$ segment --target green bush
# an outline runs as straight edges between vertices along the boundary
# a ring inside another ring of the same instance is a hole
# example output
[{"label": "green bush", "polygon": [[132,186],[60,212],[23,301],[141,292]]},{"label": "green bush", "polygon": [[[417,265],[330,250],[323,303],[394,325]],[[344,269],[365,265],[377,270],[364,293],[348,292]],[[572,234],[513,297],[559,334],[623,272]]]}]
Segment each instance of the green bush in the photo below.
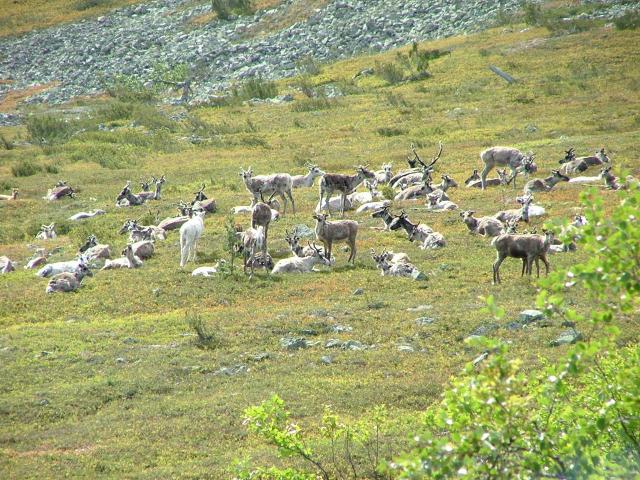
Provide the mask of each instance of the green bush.
[{"label": "green bush", "polygon": [[397,84],[403,81],[405,77],[403,68],[399,65],[393,62],[377,62],[375,68],[376,75],[385,80],[388,84],[393,85]]},{"label": "green bush", "polygon": [[125,103],[148,102],[154,101],[157,97],[157,88],[147,88],[140,79],[130,75],[119,74],[112,78],[103,81],[103,86],[108,95],[115,98],[120,101]]},{"label": "green bush", "polygon": [[212,0],[211,5],[212,11],[216,13],[219,19],[223,20],[227,20],[231,14],[242,15],[247,15],[252,13],[253,0]]},{"label": "green bush", "polygon": [[113,0],[77,0],[73,5],[74,10],[82,11],[97,7],[106,6],[110,6],[113,2]]},{"label": "green bush", "polygon": [[31,115],[26,118],[25,122],[28,135],[31,142],[43,146],[63,143],[69,139],[73,132],[75,124],[67,121],[59,115],[46,114],[40,115]]},{"label": "green bush", "polygon": [[394,127],[381,127],[376,130],[377,134],[381,136],[388,137],[397,136],[402,135],[406,133],[406,130]]},{"label": "green bush", "polygon": [[337,103],[334,99],[333,101],[323,96],[317,96],[319,97],[305,99],[296,101],[292,105],[292,111],[297,112],[307,112],[325,110],[334,107]]},{"label": "green bush", "polygon": [[272,81],[265,80],[260,77],[255,77],[247,80],[242,84],[240,88],[234,91],[234,95],[242,99],[254,99],[252,98],[265,99],[272,98],[278,95],[278,91],[277,84]]},{"label": "green bush", "polygon": [[0,134],[0,144],[4,149],[8,150],[12,150],[14,147],[13,143],[6,139],[6,138],[1,132]]},{"label": "green bush", "polygon": [[196,334],[196,347],[204,349],[214,349],[221,345],[221,340],[217,334],[209,329],[202,318],[197,313],[185,314],[185,320],[187,324]]},{"label": "green bush", "polygon": [[32,176],[42,171],[42,167],[39,165],[29,160],[22,160],[15,164],[11,166],[11,170],[13,177],[25,177]]},{"label": "green bush", "polygon": [[541,4],[537,2],[533,1],[526,1],[522,3],[522,10],[523,20],[527,25],[534,26],[538,26],[542,25],[545,19],[544,13]]},{"label": "green bush", "polygon": [[617,29],[621,30],[630,29],[636,29],[640,28],[640,10],[627,10],[622,16],[615,18],[613,22]]}]

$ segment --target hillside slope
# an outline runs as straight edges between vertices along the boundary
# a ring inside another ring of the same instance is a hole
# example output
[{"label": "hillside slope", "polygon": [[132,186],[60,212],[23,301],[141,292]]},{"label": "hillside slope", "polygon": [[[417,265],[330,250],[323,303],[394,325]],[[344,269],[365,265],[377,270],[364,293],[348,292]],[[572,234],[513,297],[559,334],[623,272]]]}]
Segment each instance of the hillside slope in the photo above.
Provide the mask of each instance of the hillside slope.
[{"label": "hillside slope", "polygon": [[[262,464],[278,462],[269,449],[248,435],[242,423],[242,411],[276,392],[286,400],[299,424],[313,423],[327,404],[346,417],[357,418],[378,404],[387,404],[398,421],[392,435],[396,451],[405,447],[411,427],[403,423],[435,401],[449,378],[478,354],[462,340],[477,332],[512,342],[512,350],[531,368],[559,357],[564,349],[548,346],[564,329],[558,324],[515,331],[505,325],[523,309],[532,307],[537,287],[535,280],[520,277],[520,261],[505,261],[502,286],[491,286],[491,266],[496,254],[485,238],[470,235],[456,212],[437,214],[424,211],[421,204],[409,202],[393,205],[444,234],[449,244],[440,251],[421,251],[402,234],[373,230],[379,220],[348,213],[360,222],[356,267],[346,267],[346,254],[338,249],[336,267],[306,276],[273,277],[261,272],[251,281],[242,275],[196,278],[178,267],[177,233],[157,245],[156,255],[138,270],[99,272],[74,295],[45,295],[45,281],[22,269],[0,277],[0,450],[0,475],[4,478],[96,477],[179,478],[229,478],[233,461],[248,456]],[[281,81],[279,88],[296,94],[293,103],[232,104],[186,110],[181,107],[130,104],[112,99],[84,100],[62,107],[69,121],[82,116],[84,130],[60,142],[37,147],[24,127],[2,128],[0,132],[16,148],[0,151],[0,189],[20,188],[20,201],[0,205],[0,253],[24,263],[32,253],[28,246],[41,223],[57,222],[61,237],[41,246],[63,248],[51,260],[69,259],[90,232],[119,252],[127,240],[116,232],[127,217],[151,221],[173,214],[178,200],[188,200],[204,181],[220,212],[208,217],[196,265],[209,265],[224,256],[225,217],[231,206],[249,203],[237,172],[251,165],[256,173],[283,171],[304,173],[307,160],[329,171],[350,172],[354,164],[394,161],[394,169],[403,168],[411,141],[427,159],[441,140],[446,148],[435,172],[452,175],[460,184],[480,163],[478,153],[488,145],[505,144],[536,152],[540,177],[553,168],[570,145],[585,154],[605,145],[618,172],[640,173],[637,147],[640,143],[640,37],[637,32],[598,28],[579,34],[554,37],[545,29],[515,26],[425,43],[420,48],[452,50],[430,64],[431,78],[392,86],[375,76],[351,81],[353,74],[378,62],[393,62],[396,53],[359,57],[322,67],[322,72],[305,80],[313,87],[339,86],[343,95],[322,101],[301,97],[298,79]],[[113,200],[126,181],[153,174],[168,176],[162,201],[139,209],[114,209]],[[381,277],[368,254],[370,248],[403,251],[430,277],[425,283]],[[283,233],[299,224],[314,225],[310,215],[317,200],[317,187],[295,191],[297,211],[272,225],[270,251],[278,259],[288,255]],[[515,206],[516,193],[509,187],[482,192],[459,187],[449,195],[461,208],[489,214]],[[565,219],[578,212],[580,186],[564,184],[535,198],[550,214],[532,223],[540,230],[544,221]],[[40,198],[59,178],[81,188],[77,198],[47,204]],[[499,325],[488,319],[481,296],[491,295],[506,308],[508,321]],[[210,348],[199,348],[191,323],[199,317],[214,335]],[[109,213],[76,225],[66,220],[72,213],[93,208],[105,208]],[[638,342],[638,322],[621,317],[622,343]],[[565,268],[583,257],[580,251],[552,257],[552,269]],[[489,63],[501,66],[520,81],[510,86],[487,69]],[[41,169],[31,176],[14,176],[11,169],[29,163]],[[358,341],[353,349],[326,348],[331,339]],[[289,337],[308,339],[308,348],[289,349],[284,345]],[[600,190],[607,206],[617,201],[614,192]],[[248,218],[236,217],[234,221],[247,226]]]}]

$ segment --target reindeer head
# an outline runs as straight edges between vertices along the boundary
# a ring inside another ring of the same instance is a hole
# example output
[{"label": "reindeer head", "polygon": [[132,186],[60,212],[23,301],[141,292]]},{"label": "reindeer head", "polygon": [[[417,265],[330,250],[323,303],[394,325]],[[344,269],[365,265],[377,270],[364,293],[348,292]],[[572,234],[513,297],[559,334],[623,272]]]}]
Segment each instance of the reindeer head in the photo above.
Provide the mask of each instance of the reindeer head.
[{"label": "reindeer head", "polygon": [[552,172],[551,172],[554,178],[559,179],[557,180],[567,182],[570,180],[569,177],[566,176],[561,173],[557,170],[552,170]]},{"label": "reindeer head", "polygon": [[468,211],[464,211],[460,212],[460,216],[461,216],[463,220],[465,220],[472,217],[475,213],[475,211],[467,210]]},{"label": "reindeer head", "polygon": [[527,174],[531,174],[536,172],[537,170],[537,166],[534,161],[535,156],[533,152],[529,152],[523,159],[522,161],[522,165],[525,173]]},{"label": "reindeer head", "polygon": [[326,223],[328,216],[328,214],[324,213],[320,213],[318,214],[313,214],[312,217],[314,219],[319,223]]},{"label": "reindeer head", "polygon": [[300,238],[297,234],[295,230],[291,233],[288,232],[288,230],[285,230],[285,240],[289,245],[291,250],[294,254],[299,255],[302,250],[302,246],[299,245]]},{"label": "reindeer head", "polygon": [[375,218],[379,218],[386,217],[389,211],[390,207],[390,205],[386,205],[384,206],[378,210],[374,211],[371,215],[371,217]]},{"label": "reindeer head", "polygon": [[325,172],[318,167],[320,166],[307,162],[305,165],[307,168],[309,172],[314,178],[317,177],[325,175]]},{"label": "reindeer head", "polygon": [[12,196],[14,200],[18,195],[19,191],[19,189],[17,188],[13,188],[12,191]]},{"label": "reindeer head", "polygon": [[497,170],[498,175],[500,180],[500,184],[503,185],[507,185],[510,181],[509,175],[507,173],[506,169],[501,169],[503,170]]},{"label": "reindeer head", "polygon": [[382,165],[382,168],[385,173],[390,174],[392,173],[392,168],[393,164],[391,163],[387,163]]},{"label": "reindeer head", "polygon": [[441,186],[449,188],[454,187],[458,187],[458,186],[457,182],[448,175],[447,176],[446,174],[441,176],[441,177],[443,181]]},{"label": "reindeer head", "polygon": [[246,170],[241,170],[239,174],[242,178],[244,182],[248,182],[252,179],[253,175],[252,168],[251,166]]},{"label": "reindeer head", "polygon": [[597,151],[595,156],[602,162],[605,163],[610,163],[610,160],[608,156],[606,155],[604,146],[598,151]]},{"label": "reindeer head", "polygon": [[576,158],[575,151],[575,150],[572,146],[570,149],[565,151],[565,155],[564,159],[562,159],[558,162],[561,164],[567,163],[572,161]]},{"label": "reindeer head", "polygon": [[204,194],[204,190],[206,186],[203,182],[203,184],[197,192],[194,192],[195,197],[193,202],[191,203],[195,203],[197,201],[202,201],[207,200],[207,196]]},{"label": "reindeer head", "polygon": [[375,173],[369,170],[367,166],[364,166],[360,165],[356,167],[356,173],[358,177],[364,180],[365,179],[375,179]]},{"label": "reindeer head", "polygon": [[403,227],[404,223],[408,221],[408,217],[404,210],[400,213],[400,215],[395,216],[395,218],[390,222],[389,227],[390,230],[397,230]]},{"label": "reindeer head", "polygon": [[319,250],[317,246],[313,243],[308,242],[308,246],[312,249],[314,258],[319,258],[325,265],[329,265],[331,264],[330,259],[326,258],[326,256]]},{"label": "reindeer head", "polygon": [[516,234],[517,232],[518,219],[512,219],[507,221],[506,229],[506,233],[509,234]]},{"label": "reindeer head", "polygon": [[155,179],[157,178],[153,177],[154,180],[153,180],[156,185],[161,185],[165,183],[166,183],[165,175],[163,175],[159,178],[161,179]]},{"label": "reindeer head", "polygon": [[78,279],[82,279],[85,276],[93,276],[93,275],[90,269],[87,261],[85,257],[81,256],[78,261],[78,266],[76,267],[75,274]]},{"label": "reindeer head", "polygon": [[[150,190],[150,183],[152,182],[142,179],[141,178],[140,184],[142,191],[147,192]],[[155,177],[152,176],[152,180],[154,180]]]},{"label": "reindeer head", "polygon": [[98,244],[96,236],[92,234],[87,239],[85,243],[79,248],[79,252],[82,253]]},{"label": "reindeer head", "polygon": [[132,230],[137,227],[137,220],[127,219],[119,231],[119,234],[123,234],[127,232]]}]

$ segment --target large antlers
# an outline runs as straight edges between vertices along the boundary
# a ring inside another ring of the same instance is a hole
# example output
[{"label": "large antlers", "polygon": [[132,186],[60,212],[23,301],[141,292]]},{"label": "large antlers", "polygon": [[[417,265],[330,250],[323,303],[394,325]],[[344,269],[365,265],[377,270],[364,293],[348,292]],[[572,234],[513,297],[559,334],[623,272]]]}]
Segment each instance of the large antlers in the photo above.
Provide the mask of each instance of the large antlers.
[{"label": "large antlers", "polygon": [[411,149],[415,156],[415,160],[421,164],[424,169],[429,170],[439,159],[441,155],[443,150],[443,146],[442,142],[439,142],[439,148],[438,152],[435,157],[432,158],[431,162],[427,165],[419,156],[413,143],[411,145]]}]

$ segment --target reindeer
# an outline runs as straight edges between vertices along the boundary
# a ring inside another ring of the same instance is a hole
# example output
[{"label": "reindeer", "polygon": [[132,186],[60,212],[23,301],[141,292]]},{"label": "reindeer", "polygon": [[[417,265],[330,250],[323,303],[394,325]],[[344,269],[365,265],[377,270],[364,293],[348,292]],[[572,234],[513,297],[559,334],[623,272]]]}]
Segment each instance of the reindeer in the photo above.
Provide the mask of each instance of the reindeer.
[{"label": "reindeer", "polygon": [[525,184],[524,189],[525,194],[529,194],[535,192],[547,192],[551,190],[557,183],[562,182],[568,182],[570,178],[562,174],[557,170],[552,170],[552,175],[543,179],[535,179],[530,181]]},{"label": "reindeer", "polygon": [[378,184],[386,184],[390,181],[393,176],[392,171],[392,163],[386,163],[382,165],[382,169],[375,172],[375,182]]},{"label": "reindeer", "polygon": [[481,182],[481,178],[479,174],[477,169],[474,169],[472,174],[465,180],[464,184],[468,187],[473,183],[477,182]]},{"label": "reindeer", "polygon": [[[508,257],[518,258],[526,260],[526,266],[523,266],[523,276],[525,270],[528,275],[531,275],[533,261],[539,258],[544,263],[547,276],[549,271],[549,264],[546,258],[546,254],[553,239],[553,233],[546,230],[545,235],[522,235],[502,234],[493,239],[491,243],[496,248],[497,254],[497,258],[493,266],[493,283],[497,284],[501,282],[499,272],[500,264]],[[536,274],[539,278],[539,267]]]},{"label": "reindeer", "polygon": [[389,228],[392,230],[396,230],[403,227],[407,233],[410,242],[417,240],[421,249],[436,249],[446,246],[446,242],[442,234],[435,232],[431,228],[424,224],[414,224],[409,221],[407,214],[403,211],[400,215],[393,220]]},{"label": "reindeer", "polygon": [[193,216],[180,227],[180,250],[181,252],[180,267],[184,267],[191,257],[195,263],[196,258],[197,243],[204,231],[204,224],[203,219],[206,213],[204,210],[193,211]]},{"label": "reindeer", "polygon": [[377,198],[379,198],[383,195],[376,189],[377,185],[375,181],[371,182],[365,180],[365,185],[368,191],[366,192],[355,192],[348,195],[347,198],[353,207],[354,205],[367,203],[372,202]]},{"label": "reindeer", "polygon": [[132,245],[128,244],[122,252],[123,256],[114,260],[107,259],[102,269],[102,270],[115,269],[125,268],[130,269],[137,268],[141,266],[143,262],[139,258],[135,256]]},{"label": "reindeer", "polygon": [[15,267],[16,263],[11,261],[8,257],[4,256],[0,256],[0,274],[3,274],[15,271]]},{"label": "reindeer", "polygon": [[331,261],[332,246],[335,241],[346,241],[350,249],[350,255],[348,261],[355,264],[356,250],[356,238],[358,231],[358,223],[351,220],[327,221],[328,214],[316,214],[312,216],[316,221],[315,231],[317,240],[323,243],[326,254],[326,260]]},{"label": "reindeer", "polygon": [[382,207],[371,214],[371,217],[376,218],[381,218],[384,223],[384,231],[388,231],[390,225],[395,218],[389,213],[390,208],[390,204],[389,204]]},{"label": "reindeer", "polygon": [[57,238],[57,235],[54,229],[55,227],[55,223],[51,223],[50,225],[41,225],[40,231],[38,233],[35,237],[37,239],[44,240],[48,240]]},{"label": "reindeer", "polygon": [[82,279],[86,276],[91,276],[93,275],[88,266],[83,263],[79,263],[73,272],[62,272],[55,275],[49,281],[46,289],[46,293],[65,292],[71,292],[77,290],[81,285]]},{"label": "reindeer", "polygon": [[381,269],[381,276],[389,276],[410,277],[414,278],[420,276],[420,271],[414,265],[407,261],[405,262],[394,262],[389,259],[389,253],[385,249],[380,255],[376,255],[375,250],[371,249],[371,255],[378,269]]},{"label": "reindeer", "polygon": [[123,189],[118,195],[116,199],[116,207],[133,206],[138,206],[144,204],[146,200],[146,198],[135,195],[131,192],[131,183],[132,182],[128,181]]},{"label": "reindeer", "polygon": [[109,259],[111,255],[110,246],[106,244],[99,244],[95,235],[90,235],[82,246],[79,248],[78,253],[83,255],[84,258],[89,262],[101,258],[105,259]]},{"label": "reindeer", "polygon": [[98,209],[87,212],[80,212],[69,217],[68,220],[73,221],[77,221],[85,219],[94,217],[100,215],[106,214],[106,211],[101,209]]},{"label": "reindeer", "polygon": [[255,263],[254,261],[258,249],[264,252],[264,227],[260,225],[256,228],[249,228],[238,235],[241,243],[238,251],[243,254],[243,270],[246,275],[247,272],[247,267],[250,267],[250,278],[253,276]]},{"label": "reindeer", "polygon": [[[506,169],[497,169],[498,178],[486,179],[485,182],[485,187],[492,186],[504,186],[508,184],[511,180],[507,174]],[[467,185],[468,188],[482,188],[482,183],[480,178],[479,179],[468,184]]]},{"label": "reindeer", "polygon": [[514,189],[516,188],[516,177],[518,173],[518,168],[526,164],[529,170],[538,169],[533,161],[534,157],[533,153],[523,154],[520,150],[510,147],[492,147],[481,152],[480,157],[484,165],[481,175],[481,187],[484,191],[486,187],[486,178],[489,171],[495,167],[501,166],[505,166],[510,168],[512,172],[512,178]]},{"label": "reindeer", "polygon": [[[288,230],[285,230],[285,240],[289,246],[290,249],[293,254],[299,257],[303,257],[312,256],[314,253],[314,248],[310,245],[303,247],[300,243],[300,237],[296,228],[294,231],[290,233]],[[319,250],[323,255],[325,254],[324,249],[321,246]]]},{"label": "reindeer", "polygon": [[520,209],[512,209],[499,212],[493,216],[498,220],[503,223],[508,223],[514,220],[517,222],[521,220],[525,222],[525,223],[529,223],[529,210],[530,206],[533,201],[533,196],[530,194],[526,194],[528,195],[522,197],[518,197],[517,200],[522,206]]},{"label": "reindeer", "polygon": [[16,200],[19,192],[19,188],[13,188],[11,194],[9,195],[0,195],[0,201],[12,201]]},{"label": "reindeer", "polygon": [[142,240],[148,240],[152,239],[157,240],[166,240],[166,231],[162,227],[150,225],[149,226],[139,225],[137,220],[127,219],[121,228],[118,233],[123,234],[129,232],[130,236],[130,240],[134,242]]},{"label": "reindeer", "polygon": [[270,207],[265,202],[258,202],[253,206],[251,225],[253,229],[257,229],[259,227],[263,227],[263,241],[261,245],[261,251],[264,258],[266,258],[268,246],[268,232],[270,223],[272,219],[272,212]]},{"label": "reindeer", "polygon": [[383,201],[368,202],[361,205],[356,209],[356,213],[373,212],[385,207],[391,205],[391,200],[381,200]]},{"label": "reindeer", "polygon": [[210,213],[214,213],[217,209],[217,204],[214,199],[210,199],[204,194],[204,190],[206,186],[203,182],[201,187],[198,191],[194,193],[195,196],[193,201],[191,203],[191,207],[197,209],[202,209]]},{"label": "reindeer", "polygon": [[435,192],[427,195],[427,210],[431,211],[440,212],[449,211],[458,209],[458,205],[450,201],[446,200],[442,200],[442,193],[439,194]]},{"label": "reindeer", "polygon": [[146,200],[161,200],[161,190],[162,186],[166,181],[163,174],[159,180],[154,176],[152,176],[152,181],[155,185],[155,191],[153,192],[147,191],[143,191],[135,195],[140,198],[144,198]]},{"label": "reindeer", "polygon": [[280,260],[276,263],[271,272],[272,274],[293,273],[310,273],[313,269],[315,265],[319,264],[330,265],[329,261],[314,244],[308,243],[313,252],[312,255],[303,257],[295,256]]},{"label": "reindeer", "polygon": [[442,181],[437,188],[433,190],[430,194],[437,195],[441,198],[439,199],[447,202],[449,199],[445,192],[450,188],[454,187],[454,188],[458,186],[457,182],[448,175],[442,175],[441,177]]},{"label": "reindeer", "polygon": [[560,172],[566,175],[577,173],[581,173],[588,169],[591,166],[597,166],[602,165],[605,163],[610,163],[610,158],[606,155],[604,147],[596,152],[594,156],[578,157],[576,158],[574,149],[572,146],[569,150],[565,151],[566,154],[564,159],[559,161],[562,166]]},{"label": "reindeer", "polygon": [[388,183],[394,188],[404,188],[415,183],[431,181],[431,174],[434,170],[433,167],[440,157],[443,150],[443,145],[440,141],[438,152],[428,165],[420,158],[413,144],[410,146],[414,154],[414,164],[419,164],[421,168],[417,169],[413,168],[410,170],[397,175],[392,178]]},{"label": "reindeer", "polygon": [[599,177],[605,181],[605,188],[613,190],[626,190],[628,185],[619,183],[619,179],[610,172],[612,167],[609,166],[602,169]]},{"label": "reindeer", "polygon": [[140,241],[131,243],[131,245],[134,255],[142,260],[150,259],[153,255],[155,250],[154,242],[151,240],[144,240]]},{"label": "reindeer", "polygon": [[364,166],[358,166],[356,169],[356,174],[351,176],[342,174],[325,174],[320,181],[320,195],[319,204],[322,209],[323,199],[326,196],[328,213],[330,210],[329,200],[334,191],[340,192],[342,197],[341,208],[341,215],[344,216],[345,205],[348,194],[354,192],[358,185],[367,179],[374,179],[376,175]]},{"label": "reindeer", "polygon": [[490,237],[494,237],[502,234],[504,230],[504,226],[500,221],[493,217],[481,217],[477,218],[473,217],[475,211],[461,211],[460,215],[470,232]]},{"label": "reindeer", "polygon": [[62,262],[58,262],[52,263],[46,265],[35,274],[40,277],[49,277],[65,272],[74,273],[78,268],[80,264],[86,266],[87,262],[85,257],[81,256],[74,260]]},{"label": "reindeer", "polygon": [[305,165],[309,170],[307,174],[303,175],[292,175],[292,188],[312,187],[315,180],[315,178],[325,175],[325,172],[321,170],[318,166],[307,162]]},{"label": "reindeer", "polygon": [[61,200],[60,199],[66,196],[73,198],[75,198],[75,192],[73,188],[68,185],[66,181],[58,181],[53,189],[48,189],[46,196],[42,198],[49,201]]},{"label": "reindeer", "polygon": [[295,213],[295,204],[292,195],[292,176],[286,173],[282,173],[267,175],[253,176],[252,169],[250,166],[248,170],[241,170],[240,175],[242,178],[246,188],[252,196],[252,206],[258,202],[258,198],[264,202],[264,195],[270,194],[269,201],[276,195],[280,196],[284,203],[284,212],[286,215],[287,201],[287,196],[291,202],[294,215]]}]

